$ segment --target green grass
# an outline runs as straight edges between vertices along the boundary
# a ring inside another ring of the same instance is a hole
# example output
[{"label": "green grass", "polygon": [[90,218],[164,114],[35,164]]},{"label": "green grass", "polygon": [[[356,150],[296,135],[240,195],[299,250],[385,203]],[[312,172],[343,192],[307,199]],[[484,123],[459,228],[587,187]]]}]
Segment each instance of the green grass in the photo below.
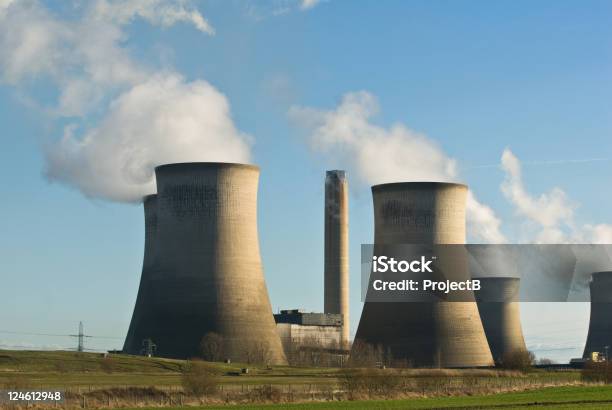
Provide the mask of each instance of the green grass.
[{"label": "green grass", "polygon": [[[82,352],[44,351],[18,351],[0,350],[0,386],[18,379],[29,385],[50,387],[89,386],[179,386],[181,382],[181,372],[187,361],[126,355],[111,355],[106,360],[102,354]],[[238,384],[318,384],[334,381],[338,370],[325,368],[299,368],[282,366],[269,369],[264,366],[256,366],[239,363],[226,364],[220,363],[208,363],[209,367],[221,376],[221,383]],[[243,367],[249,367],[249,375],[234,376],[226,375],[231,372],[238,374]]]},{"label": "green grass", "polygon": [[[182,360],[177,360],[125,355],[111,355],[106,359],[100,354],[95,353],[56,351],[18,351],[0,350],[0,386],[17,381],[30,386],[59,387],[80,387],[139,386],[178,387],[181,383],[181,372],[187,363]],[[256,366],[237,363],[228,364],[218,363],[209,363],[210,368],[219,375],[222,384],[256,385],[264,384],[285,385],[326,385],[338,383],[338,369],[328,368],[303,368],[284,366],[276,366],[270,369],[263,366]],[[481,381],[489,377],[492,381],[502,376],[505,380],[521,382],[528,376],[485,370],[462,370],[458,371],[438,370],[420,370],[408,369],[401,373],[409,377],[421,377],[431,375],[438,377],[449,377],[458,379],[458,376],[470,377],[476,375]],[[579,380],[579,372],[554,372],[536,371],[528,375],[529,380],[543,384],[549,382],[565,382],[570,383]],[[249,375],[233,376],[228,373],[239,373],[242,367],[249,367]]]},{"label": "green grass", "polygon": [[[539,408],[552,409],[574,409],[578,408],[597,409],[612,409],[612,386],[569,386],[567,387],[557,387],[521,392],[506,393],[482,396],[465,396],[411,399],[406,400],[323,402],[295,404],[225,406],[226,407],[190,407],[194,410],[199,409],[212,410],[247,409],[312,410],[323,409],[440,409],[478,408],[483,409],[497,408],[510,409]],[[179,408],[163,408],[168,410]]]},{"label": "green grass", "polygon": [[[392,371],[413,382],[412,386],[427,386],[430,379],[434,384],[428,387],[427,395],[445,395],[447,391],[454,396],[400,400],[374,401],[314,402],[302,404],[238,406],[233,408],[268,409],[332,409],[337,408],[370,409],[470,408],[477,406],[484,408],[493,408],[501,406],[505,409],[520,408],[536,403],[547,403],[535,407],[552,408],[612,408],[612,388],[597,386],[570,386],[542,389],[543,386],[572,384],[580,381],[580,373],[575,371],[557,372],[538,370],[528,374],[490,370],[473,369],[467,370],[406,369],[401,371],[383,370],[381,374]],[[181,374],[187,361],[124,355],[112,355],[107,358],[100,354],[70,352],[12,351],[0,350],[0,388],[14,384],[24,387],[39,388],[57,387],[79,392],[84,392],[116,388],[152,386],[169,391],[181,390]],[[310,387],[315,391],[339,385],[339,369],[327,368],[301,368],[286,366],[265,367],[240,364],[207,363],[211,370],[218,374],[223,385],[228,387],[226,391],[242,391],[242,387],[269,384],[286,390],[291,384],[290,390],[310,392]],[[242,367],[250,367],[249,375],[232,376],[227,373],[239,373]],[[479,393],[527,389],[521,392],[483,395]],[[232,406],[220,407],[204,407],[209,410],[216,408],[231,409]],[[412,394],[421,394],[418,387]]]}]

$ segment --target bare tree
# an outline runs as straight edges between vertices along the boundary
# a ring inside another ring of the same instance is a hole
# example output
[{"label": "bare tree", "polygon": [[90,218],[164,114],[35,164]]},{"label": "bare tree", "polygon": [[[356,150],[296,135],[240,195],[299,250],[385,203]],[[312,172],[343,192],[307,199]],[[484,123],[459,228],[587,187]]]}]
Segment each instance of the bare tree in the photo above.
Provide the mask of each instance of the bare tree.
[{"label": "bare tree", "polygon": [[253,364],[257,363],[262,364],[269,364],[272,358],[272,351],[270,347],[268,342],[264,341],[252,341],[254,342],[247,343],[244,352],[245,359],[248,364]]},{"label": "bare tree", "polygon": [[551,365],[557,363],[553,360],[548,358],[541,358],[536,361],[536,364],[541,365]]},{"label": "bare tree", "polygon": [[[360,340],[355,340],[352,347],[348,364],[351,367],[375,367],[385,363],[385,351],[382,345],[373,345]],[[391,353],[388,351],[388,358],[390,358]]]},{"label": "bare tree", "polygon": [[208,332],[202,339],[200,345],[200,349],[203,359],[209,361],[222,361],[224,358],[224,354],[225,350],[224,345],[224,340],[222,336],[217,333],[213,332]]},{"label": "bare tree", "polygon": [[535,360],[535,356],[533,352],[526,350],[518,349],[513,351],[507,352],[503,355],[500,365],[502,368],[507,369],[523,371],[524,372],[530,370]]}]

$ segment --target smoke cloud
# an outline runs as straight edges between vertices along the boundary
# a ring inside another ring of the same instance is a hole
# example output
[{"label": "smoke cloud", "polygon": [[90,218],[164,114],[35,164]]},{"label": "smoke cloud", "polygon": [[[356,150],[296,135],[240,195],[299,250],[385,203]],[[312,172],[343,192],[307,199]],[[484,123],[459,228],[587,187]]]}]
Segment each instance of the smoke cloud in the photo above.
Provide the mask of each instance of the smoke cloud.
[{"label": "smoke cloud", "polygon": [[[347,169],[360,180],[369,184],[376,184],[401,181],[436,181],[451,182],[459,180],[456,161],[446,155],[436,143],[425,135],[414,131],[399,123],[386,128],[373,124],[370,120],[379,110],[377,99],[369,92],[362,91],[345,94],[336,109],[328,111],[296,106],[292,107],[289,112],[290,118],[310,131],[309,141],[314,151],[333,158],[334,162]],[[505,243],[506,239],[500,230],[501,222],[491,208],[479,202],[471,191],[467,201],[467,217],[471,234],[479,240],[494,243]]]},{"label": "smoke cloud", "polygon": [[98,0],[75,6],[76,19],[60,19],[36,0],[0,0],[0,82],[18,87],[44,80],[46,84],[53,84],[59,93],[56,104],[46,110],[56,117],[70,118],[62,139],[48,142],[45,148],[46,174],[49,179],[77,188],[89,197],[117,201],[138,202],[143,195],[155,192],[153,168],[157,165],[174,162],[208,161],[249,162],[251,137],[235,129],[227,97],[204,80],[188,81],[172,70],[163,70],[137,61],[130,56],[127,44],[128,37],[124,28],[134,20],[141,19],[154,26],[167,27],[180,23],[188,24],[206,35],[214,35],[214,29],[189,0]]}]

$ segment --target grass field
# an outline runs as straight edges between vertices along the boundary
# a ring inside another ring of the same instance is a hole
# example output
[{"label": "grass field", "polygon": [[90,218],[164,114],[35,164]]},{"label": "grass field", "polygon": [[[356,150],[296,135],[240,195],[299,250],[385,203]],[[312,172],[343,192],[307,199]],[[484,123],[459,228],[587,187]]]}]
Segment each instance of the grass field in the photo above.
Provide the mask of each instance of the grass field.
[{"label": "grass field", "polygon": [[[554,371],[536,370],[527,374],[489,369],[450,370],[446,369],[431,369],[373,370],[383,381],[381,389],[386,388],[384,378],[391,376],[400,382],[389,395],[379,389],[352,396],[346,384],[346,371],[334,368],[303,368],[284,366],[269,367],[240,364],[203,363],[217,375],[220,387],[216,395],[204,399],[208,403],[245,403],[235,408],[260,409],[322,409],[347,408],[351,409],[498,408],[506,409],[530,407],[555,408],[612,408],[612,386],[582,385],[578,371]],[[187,394],[182,387],[182,374],[188,365],[186,361],[123,355],[111,355],[107,357],[93,353],[22,351],[0,350],[0,388],[61,388],[72,394],[72,405],[89,408],[106,407],[169,408],[162,406],[174,403],[197,405],[202,402],[202,398]],[[399,397],[404,400],[366,401],[346,401],[348,397],[367,398]],[[256,403],[279,401],[287,402],[306,402],[302,404],[262,405]],[[275,391],[275,397],[262,395],[258,391],[267,386]],[[232,405],[221,407],[202,407],[208,409],[232,409]],[[366,386],[375,385],[379,380],[367,379]],[[249,367],[249,374],[239,374],[242,367]]]},{"label": "grass field", "polygon": [[[0,385],[11,382],[18,378],[33,386],[57,387],[90,386],[181,386],[181,373],[186,363],[182,360],[177,360],[124,355],[114,355],[104,358],[102,354],[81,352],[45,351],[16,351],[0,350]],[[209,363],[210,368],[220,375],[221,383],[258,384],[310,384],[327,383],[330,379],[335,380],[338,370],[326,368],[299,368],[282,366],[271,369],[264,367],[237,363],[233,364]],[[242,376],[228,375],[239,373],[243,367],[249,367],[249,374]]]},{"label": "grass field", "polygon": [[612,409],[612,386],[570,386],[566,387],[547,388],[531,391],[479,396],[466,396],[401,400],[324,402],[295,404],[248,405],[216,407],[194,407],[193,409],[219,410],[238,409],[277,409],[281,410],[354,409],[448,409],[473,408],[489,409],[493,408],[514,409],[528,408],[569,409],[583,408],[592,409]]}]

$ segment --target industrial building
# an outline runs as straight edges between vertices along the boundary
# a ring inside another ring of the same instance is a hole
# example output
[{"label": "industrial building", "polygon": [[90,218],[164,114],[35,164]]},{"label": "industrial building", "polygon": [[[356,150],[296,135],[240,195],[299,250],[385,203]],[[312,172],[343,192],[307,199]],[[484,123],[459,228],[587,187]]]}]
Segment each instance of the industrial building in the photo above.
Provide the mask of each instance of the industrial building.
[{"label": "industrial building", "polygon": [[278,314],[274,315],[278,331],[286,352],[297,349],[317,347],[340,352],[349,350],[349,284],[348,239],[348,184],[345,171],[341,170],[330,170],[325,174],[324,225],[324,313],[306,313],[299,309],[283,310]]},{"label": "industrial building", "polygon": [[308,313],[299,309],[281,310],[279,314],[274,315],[279,336],[286,352],[295,347],[318,347],[328,349],[340,349],[342,345],[342,340],[343,318],[341,314],[313,313]]},{"label": "industrial building", "polygon": [[591,306],[589,327],[587,339],[583,355],[583,359],[589,359],[602,357],[609,361],[612,347],[612,271],[605,271],[592,273],[592,278],[590,284],[590,290]]},{"label": "industrial building", "polygon": [[[383,303],[369,302],[366,298],[355,339],[355,345],[365,343],[389,352],[394,360],[421,367],[468,367],[493,365],[493,360],[475,301],[461,302],[391,302]],[[377,185],[372,187],[374,207],[374,245],[413,244],[465,244],[465,211],[467,186],[459,184],[432,182],[406,182]],[[456,277],[470,278],[466,259],[465,264],[457,262]]]},{"label": "industrial building", "polygon": [[523,335],[520,317],[519,292],[520,278],[512,277],[479,277],[481,288],[476,294],[478,308],[489,346],[495,362],[499,365],[506,355],[517,351],[527,351]]},{"label": "industrial building", "polygon": [[251,165],[224,163],[178,163],[159,166],[155,169],[158,193],[156,203],[157,223],[152,247],[152,259],[147,257],[132,321],[125,347],[126,353],[139,354],[142,340],[149,339],[156,345],[158,357],[187,358],[199,355],[201,342],[204,336],[214,333],[222,339],[225,358],[235,361],[264,362],[272,364],[286,364],[286,359],[275,325],[264,277],[260,255],[257,225],[257,197],[259,168]]}]

